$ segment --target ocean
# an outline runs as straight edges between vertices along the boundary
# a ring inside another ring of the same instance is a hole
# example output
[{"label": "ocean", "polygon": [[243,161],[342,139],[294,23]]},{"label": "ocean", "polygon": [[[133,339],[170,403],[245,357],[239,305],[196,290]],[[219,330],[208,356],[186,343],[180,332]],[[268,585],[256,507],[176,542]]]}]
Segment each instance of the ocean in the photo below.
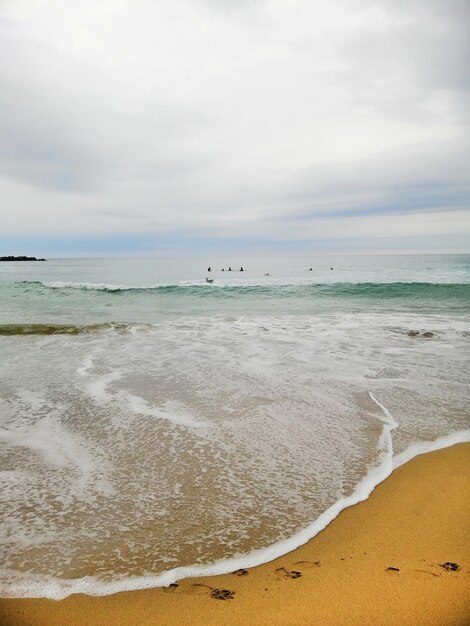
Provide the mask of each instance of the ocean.
[{"label": "ocean", "polygon": [[171,583],[183,576],[227,572],[266,561],[297,547],[325,527],[342,509],[364,498],[397,466],[420,452],[470,440],[470,255],[350,256],[269,258],[228,255],[224,258],[134,259],[52,259],[45,262],[3,262],[0,271],[0,595],[61,598],[78,591],[98,595]]}]

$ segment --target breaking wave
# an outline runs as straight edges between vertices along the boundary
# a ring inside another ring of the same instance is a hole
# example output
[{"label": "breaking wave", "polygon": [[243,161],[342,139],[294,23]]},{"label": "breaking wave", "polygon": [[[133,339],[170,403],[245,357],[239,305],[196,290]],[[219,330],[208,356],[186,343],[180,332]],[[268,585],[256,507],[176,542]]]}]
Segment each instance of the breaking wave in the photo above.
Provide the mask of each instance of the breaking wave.
[{"label": "breaking wave", "polygon": [[161,284],[150,286],[139,286],[117,285],[101,283],[75,282],[64,282],[22,281],[16,285],[44,288],[58,290],[73,290],[92,291],[112,293],[130,292],[141,293],[166,293],[195,295],[212,295],[220,293],[233,294],[242,294],[247,293],[260,294],[274,292],[277,296],[292,295],[293,290],[303,295],[315,295],[337,297],[345,296],[377,298],[418,298],[422,297],[431,298],[470,298],[470,284],[466,283],[395,282],[377,283],[368,282],[348,283],[274,284],[232,285],[214,283],[206,284],[201,282],[186,284]]}]

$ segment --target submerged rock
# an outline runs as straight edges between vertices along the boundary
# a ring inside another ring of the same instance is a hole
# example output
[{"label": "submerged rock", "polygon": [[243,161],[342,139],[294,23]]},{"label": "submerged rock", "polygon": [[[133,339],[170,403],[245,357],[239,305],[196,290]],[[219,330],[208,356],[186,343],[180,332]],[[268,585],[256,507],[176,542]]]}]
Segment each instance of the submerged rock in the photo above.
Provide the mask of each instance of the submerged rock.
[{"label": "submerged rock", "polygon": [[411,330],[406,334],[411,337],[416,337],[420,336],[421,337],[430,338],[434,336],[434,333],[430,331],[421,332],[417,330]]}]

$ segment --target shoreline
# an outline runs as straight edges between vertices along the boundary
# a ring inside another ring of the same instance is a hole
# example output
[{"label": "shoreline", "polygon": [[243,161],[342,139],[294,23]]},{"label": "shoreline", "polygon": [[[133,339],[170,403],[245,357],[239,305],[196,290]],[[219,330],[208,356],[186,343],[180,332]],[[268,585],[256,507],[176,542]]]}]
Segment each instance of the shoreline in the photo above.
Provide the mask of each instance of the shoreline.
[{"label": "shoreline", "polygon": [[[470,506],[468,499],[470,476],[470,442],[457,444],[424,454],[424,450],[408,462],[403,454],[400,467],[376,487],[367,499],[345,509],[321,532],[295,550],[247,571],[242,568],[239,577],[232,573],[209,577],[187,578],[169,587],[130,591],[100,597],[77,594],[60,601],[41,599],[0,599],[0,618],[5,626],[45,625],[138,624],[272,624],[396,624],[466,624],[470,618],[470,547],[463,541],[469,530]],[[234,598],[223,602],[210,596],[217,588],[234,591]],[[447,563],[458,563],[459,570],[453,572],[441,566]]]},{"label": "shoreline", "polygon": [[[46,599],[59,601],[76,594],[84,594],[95,597],[104,597],[119,593],[167,587],[184,579],[220,576],[242,569],[258,567],[284,556],[306,544],[327,528],[343,511],[368,499],[375,489],[399,467],[418,456],[462,443],[470,442],[470,430],[459,431],[432,441],[427,441],[414,444],[394,457],[391,451],[392,446],[391,433],[398,425],[386,407],[369,392],[371,399],[383,412],[383,431],[381,437],[383,448],[388,448],[385,452],[385,457],[377,467],[372,467],[356,486],[354,491],[350,496],[337,501],[310,524],[292,536],[260,549],[241,556],[221,560],[210,564],[182,566],[159,574],[124,579],[109,583],[97,583],[93,577],[77,580],[63,580],[59,585],[51,581],[46,588],[43,581],[28,581],[23,585],[18,583],[17,592],[3,595],[0,588],[0,598],[25,599]],[[30,590],[34,584],[36,592]]]}]

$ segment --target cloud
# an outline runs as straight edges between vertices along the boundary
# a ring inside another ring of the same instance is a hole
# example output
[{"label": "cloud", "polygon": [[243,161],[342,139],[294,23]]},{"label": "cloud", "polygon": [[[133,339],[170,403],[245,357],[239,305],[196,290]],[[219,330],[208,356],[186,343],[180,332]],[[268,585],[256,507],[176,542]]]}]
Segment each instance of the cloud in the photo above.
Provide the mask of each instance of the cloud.
[{"label": "cloud", "polygon": [[57,0],[17,0],[0,4],[0,192],[5,210],[1,228],[7,236],[58,237],[72,244],[73,237],[115,236],[115,242],[151,236],[160,243],[165,237],[200,238],[209,231],[216,237],[265,240],[271,244],[297,240],[345,238],[373,223],[370,237],[393,224],[394,237],[434,237],[444,224],[436,215],[446,215],[445,232],[459,240],[470,228],[460,213],[469,209],[468,72],[468,4],[462,0],[444,4],[441,0],[324,2],[257,0],[215,2],[211,0],[136,1],[82,0],[71,7]]}]

